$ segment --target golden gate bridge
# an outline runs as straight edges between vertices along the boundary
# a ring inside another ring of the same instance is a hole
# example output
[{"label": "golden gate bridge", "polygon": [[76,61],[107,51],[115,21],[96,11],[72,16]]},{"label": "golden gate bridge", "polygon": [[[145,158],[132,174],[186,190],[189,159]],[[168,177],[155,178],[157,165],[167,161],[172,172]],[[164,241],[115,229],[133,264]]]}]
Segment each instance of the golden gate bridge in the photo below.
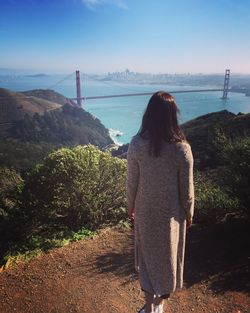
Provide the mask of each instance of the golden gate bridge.
[{"label": "golden gate bridge", "polygon": [[[76,101],[76,105],[81,108],[83,107],[82,102],[86,100],[103,99],[111,98],[126,97],[145,96],[149,96],[153,94],[155,92],[136,92],[130,93],[114,94],[108,95],[86,96],[82,96],[81,89],[81,83],[80,72],[81,71],[77,70],[76,71],[65,77],[46,89],[52,89],[56,86],[60,84],[71,77],[75,74],[76,90],[76,97],[72,98],[70,98],[66,97],[67,100],[71,100]],[[173,90],[167,91],[172,94],[187,93],[195,93],[210,92],[214,92],[223,91],[221,99],[227,99],[228,93],[229,91],[230,93],[229,83],[230,73],[230,69],[226,69],[225,74],[224,80],[224,84],[222,88],[199,89],[189,89],[177,90]],[[32,97],[27,95],[22,95],[22,97],[28,98]],[[3,109],[1,105],[0,107],[0,111]],[[7,96],[2,96],[1,99],[6,97]]]},{"label": "golden gate bridge", "polygon": [[[76,77],[76,97],[74,98],[69,98],[67,99],[77,101],[77,105],[82,108],[82,102],[86,100],[102,99],[111,98],[124,97],[145,96],[151,95],[154,93],[152,92],[142,92],[132,93],[116,94],[110,95],[88,96],[85,97],[81,95],[81,86],[80,71],[78,70],[77,69],[75,73]],[[178,90],[168,91],[170,94],[185,93],[191,93],[210,92],[215,92],[222,91],[223,93],[221,99],[227,99],[228,93],[230,91],[229,87],[230,69],[226,69],[223,88],[201,89],[182,90]]]}]

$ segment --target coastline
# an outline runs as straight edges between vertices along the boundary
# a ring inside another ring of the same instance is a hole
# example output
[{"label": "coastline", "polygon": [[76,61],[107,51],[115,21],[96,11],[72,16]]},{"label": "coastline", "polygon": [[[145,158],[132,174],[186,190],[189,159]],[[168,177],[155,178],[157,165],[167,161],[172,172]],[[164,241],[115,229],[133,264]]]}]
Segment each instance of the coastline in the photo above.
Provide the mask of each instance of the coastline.
[{"label": "coastline", "polygon": [[123,133],[121,131],[112,129],[110,129],[112,128],[108,129],[109,133],[109,135],[114,142],[117,146],[121,146],[124,145],[124,142],[120,141],[117,139],[119,133],[119,139],[121,135],[122,137]]}]

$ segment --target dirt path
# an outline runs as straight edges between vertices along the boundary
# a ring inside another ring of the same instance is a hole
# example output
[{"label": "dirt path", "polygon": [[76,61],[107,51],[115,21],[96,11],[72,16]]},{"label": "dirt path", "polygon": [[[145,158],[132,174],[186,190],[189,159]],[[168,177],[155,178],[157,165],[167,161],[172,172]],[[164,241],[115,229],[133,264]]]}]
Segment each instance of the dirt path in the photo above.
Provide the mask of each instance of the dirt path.
[{"label": "dirt path", "polygon": [[[142,306],[143,300],[137,280],[137,276],[133,270],[133,238],[130,230],[106,229],[93,239],[88,239],[73,243],[65,247],[52,250],[27,264],[20,264],[16,267],[5,270],[0,276],[0,313],[6,313],[100,313],[134,313]],[[166,304],[165,312],[192,313],[212,312],[239,313],[250,313],[249,280],[249,256],[247,250],[249,240],[244,236],[245,230],[237,226],[237,233],[230,237],[232,231],[226,230],[225,236],[225,229],[200,229],[195,227],[188,233],[185,276],[186,288],[174,294]],[[238,242],[244,245],[244,249],[240,248]],[[232,240],[236,234],[237,240]],[[234,250],[234,257],[231,256]]]}]

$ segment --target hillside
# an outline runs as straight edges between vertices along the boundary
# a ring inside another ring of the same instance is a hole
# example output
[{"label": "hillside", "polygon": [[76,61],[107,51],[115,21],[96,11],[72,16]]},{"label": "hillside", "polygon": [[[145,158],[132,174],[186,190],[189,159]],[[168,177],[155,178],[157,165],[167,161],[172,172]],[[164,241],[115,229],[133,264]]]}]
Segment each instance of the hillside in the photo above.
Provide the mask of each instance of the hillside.
[{"label": "hillside", "polygon": [[[39,313],[43,312],[60,313],[93,313],[97,312],[118,313],[135,313],[143,304],[143,294],[140,289],[137,275],[134,270],[133,236],[131,230],[105,229],[98,236],[72,243],[67,246],[51,250],[43,254],[30,263],[20,264],[13,268],[6,269],[0,275],[0,313]],[[249,267],[247,262],[249,239],[246,235],[249,224],[236,224],[234,225],[212,225],[208,228],[203,228],[195,225],[188,231],[184,280],[185,285],[184,289],[173,294],[166,303],[164,312],[193,313],[211,312],[218,313],[247,313],[250,305],[249,290]]]},{"label": "hillside", "polygon": [[12,127],[8,129],[8,133],[7,138],[11,138],[25,142],[37,143],[42,142],[72,146],[79,144],[86,144],[91,143],[100,147],[104,147],[112,143],[112,141],[108,135],[108,131],[101,123],[98,119],[96,119],[89,113],[80,108],[66,104],[59,109],[51,111],[45,111],[43,115],[35,114],[31,118],[28,114],[22,119],[16,122]]},{"label": "hillside", "polygon": [[214,143],[217,136],[217,132],[223,132],[227,136],[231,138],[239,136],[250,136],[250,113],[246,114],[240,114],[236,115],[226,110],[210,113],[196,118],[181,125],[184,132],[186,136],[192,147],[193,152],[196,163],[196,168],[203,169],[209,167],[216,167],[219,161],[217,158],[217,148]]},{"label": "hillside", "polygon": [[[36,90],[19,93],[14,92],[4,89],[0,89],[0,108],[1,112],[0,129],[0,161],[1,165],[12,166],[20,168],[26,168],[32,166],[38,162],[52,150],[62,146],[67,146],[84,145],[90,143],[102,148],[113,143],[108,131],[102,124],[99,119],[93,117],[92,115],[81,108],[77,107],[74,103],[63,96],[51,90]],[[23,158],[20,163],[19,157]]]},{"label": "hillside", "polygon": [[63,105],[67,103],[71,104],[74,106],[76,105],[73,101],[68,99],[59,93],[52,90],[36,89],[32,90],[22,92],[22,94],[26,95],[27,96],[38,97],[36,98],[47,100],[59,104]]},{"label": "hillside", "polygon": [[[245,136],[250,136],[250,113],[246,114],[240,113],[237,115],[226,110],[210,113],[191,120],[181,125],[181,127],[192,147],[195,160],[195,168],[202,169],[209,167],[214,167],[218,164],[216,147],[213,145],[217,135],[216,131],[223,131],[228,137]],[[119,156],[125,158],[128,147],[128,144],[120,147],[115,151],[112,152],[114,156]]]},{"label": "hillside", "polygon": [[1,111],[0,120],[0,124],[5,123],[10,123],[23,118],[25,114],[32,115],[36,113],[42,114],[46,111],[56,109],[61,107],[60,103],[48,98],[44,97],[35,96],[35,93],[27,93],[13,92],[6,89],[0,88],[0,113]]}]

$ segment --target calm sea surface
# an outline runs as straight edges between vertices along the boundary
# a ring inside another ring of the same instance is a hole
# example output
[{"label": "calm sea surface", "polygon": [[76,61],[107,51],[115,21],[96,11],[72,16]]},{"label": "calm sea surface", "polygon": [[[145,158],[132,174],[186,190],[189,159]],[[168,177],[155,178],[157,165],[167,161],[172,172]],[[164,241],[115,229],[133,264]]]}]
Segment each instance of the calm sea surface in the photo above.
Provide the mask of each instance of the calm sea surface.
[{"label": "calm sea surface", "polygon": [[[134,97],[115,98],[92,100],[86,100],[83,104],[84,109],[100,119],[103,124],[111,130],[111,134],[113,138],[120,143],[125,143],[129,142],[131,138],[139,129],[142,117],[150,96],[132,96]],[[221,100],[222,92],[206,92],[202,93],[191,93],[175,94],[174,96],[181,111],[179,119],[180,123],[184,122],[201,115],[222,110],[227,110],[237,114],[239,112],[246,113],[250,112],[250,97],[246,97],[244,94],[234,93],[229,93],[229,99],[225,100]],[[21,91],[42,88],[53,89],[67,97],[76,97],[75,85],[75,81],[74,77],[57,84],[63,77],[58,75],[57,76],[41,77],[0,77],[0,87],[9,89],[15,91]],[[158,90],[164,90],[169,91],[189,89],[198,89],[199,87],[159,85],[144,84],[110,83],[82,79],[81,86],[83,96],[91,96],[121,94],[139,92],[154,92]],[[124,134],[119,137],[114,137],[118,130]],[[211,88],[220,88],[220,86],[211,86]]]}]

